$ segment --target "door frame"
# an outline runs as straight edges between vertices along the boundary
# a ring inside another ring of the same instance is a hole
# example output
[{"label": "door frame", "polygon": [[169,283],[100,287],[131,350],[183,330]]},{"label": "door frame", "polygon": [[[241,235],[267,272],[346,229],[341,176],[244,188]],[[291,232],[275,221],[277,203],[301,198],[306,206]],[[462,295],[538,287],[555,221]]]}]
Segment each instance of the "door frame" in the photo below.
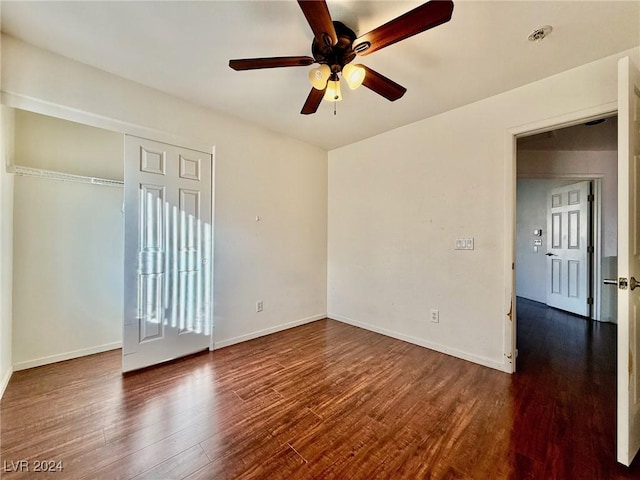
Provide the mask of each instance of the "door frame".
[{"label": "door frame", "polygon": [[573,112],[558,116],[505,129],[504,136],[504,169],[505,173],[504,182],[504,249],[503,270],[504,274],[503,319],[503,351],[504,371],[508,373],[515,373],[516,367],[517,347],[516,343],[517,325],[515,286],[515,249],[516,227],[516,203],[517,141],[519,137],[527,136],[576,125],[602,117],[615,115],[618,110],[617,101]]},{"label": "door frame", "polygon": [[[121,159],[124,163],[124,135],[131,135],[146,138],[152,138],[160,142],[170,144],[212,154],[211,205],[212,216],[211,237],[215,240],[215,188],[216,166],[216,146],[173,134],[169,132],[155,129],[127,122],[114,118],[86,111],[24,95],[1,91],[0,96],[0,104],[8,107],[27,111],[102,129],[122,134],[123,155]],[[212,275],[212,287],[211,296],[212,300],[211,313],[212,329],[210,339],[209,350],[214,350],[215,320],[215,301],[213,301],[215,292],[215,241],[212,247],[211,261],[213,270]]]}]

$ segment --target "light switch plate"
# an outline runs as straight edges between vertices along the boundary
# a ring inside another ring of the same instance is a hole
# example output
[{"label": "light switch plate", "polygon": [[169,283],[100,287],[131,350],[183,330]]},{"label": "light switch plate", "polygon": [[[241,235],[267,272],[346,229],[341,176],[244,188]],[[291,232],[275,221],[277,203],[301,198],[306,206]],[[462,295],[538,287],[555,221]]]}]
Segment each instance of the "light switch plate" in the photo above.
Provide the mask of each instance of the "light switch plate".
[{"label": "light switch plate", "polygon": [[464,238],[459,238],[455,240],[455,250],[474,250],[474,237],[468,237]]}]

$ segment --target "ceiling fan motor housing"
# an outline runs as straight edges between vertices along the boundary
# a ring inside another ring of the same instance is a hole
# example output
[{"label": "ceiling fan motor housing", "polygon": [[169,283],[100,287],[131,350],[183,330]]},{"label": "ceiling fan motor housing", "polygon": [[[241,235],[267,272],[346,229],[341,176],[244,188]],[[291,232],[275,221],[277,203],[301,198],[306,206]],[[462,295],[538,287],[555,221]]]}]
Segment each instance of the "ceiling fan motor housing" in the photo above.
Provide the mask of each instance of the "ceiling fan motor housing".
[{"label": "ceiling fan motor housing", "polygon": [[332,73],[337,73],[341,71],[344,66],[352,61],[356,55],[352,47],[353,42],[356,38],[355,32],[341,22],[337,21],[333,21],[338,40],[336,44],[332,46],[329,44],[321,45],[314,38],[311,48],[314,59],[321,64],[326,64],[330,66]]}]

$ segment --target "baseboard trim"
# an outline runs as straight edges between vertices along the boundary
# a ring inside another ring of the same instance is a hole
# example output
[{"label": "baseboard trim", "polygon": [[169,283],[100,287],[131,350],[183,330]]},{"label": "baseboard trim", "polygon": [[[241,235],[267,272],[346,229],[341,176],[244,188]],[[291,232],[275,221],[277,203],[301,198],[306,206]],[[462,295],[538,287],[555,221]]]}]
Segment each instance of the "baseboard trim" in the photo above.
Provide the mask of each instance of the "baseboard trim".
[{"label": "baseboard trim", "polygon": [[464,360],[504,372],[506,368],[504,364],[490,359],[472,354],[440,344],[415,337],[352,319],[338,314],[328,313],[327,318],[338,321],[367,330],[400,340],[426,348]]},{"label": "baseboard trim", "polygon": [[13,372],[13,368],[14,367],[10,366],[1,381],[0,386],[0,399],[2,398]]},{"label": "baseboard trim", "polygon": [[321,314],[315,315],[298,320],[282,324],[266,329],[244,335],[221,341],[214,341],[214,349],[218,349],[264,336],[274,333],[292,328],[319,320],[327,318],[326,312]]},{"label": "baseboard trim", "polygon": [[120,348],[122,348],[122,342],[112,342],[114,343],[105,344],[97,346],[49,356],[16,363],[13,368],[16,371],[37,367],[63,361],[90,355]]}]

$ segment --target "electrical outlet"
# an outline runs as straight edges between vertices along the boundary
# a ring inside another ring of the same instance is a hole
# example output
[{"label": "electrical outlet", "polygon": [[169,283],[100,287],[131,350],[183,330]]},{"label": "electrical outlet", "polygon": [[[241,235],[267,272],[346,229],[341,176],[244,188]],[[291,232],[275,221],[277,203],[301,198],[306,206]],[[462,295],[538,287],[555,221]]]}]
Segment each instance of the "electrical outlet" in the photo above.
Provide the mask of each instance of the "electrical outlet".
[{"label": "electrical outlet", "polygon": [[263,302],[264,301],[260,300],[256,302],[256,312],[262,312],[263,310]]},{"label": "electrical outlet", "polygon": [[430,318],[431,322],[435,323],[439,323],[439,310],[435,309],[431,309],[430,312]]}]

